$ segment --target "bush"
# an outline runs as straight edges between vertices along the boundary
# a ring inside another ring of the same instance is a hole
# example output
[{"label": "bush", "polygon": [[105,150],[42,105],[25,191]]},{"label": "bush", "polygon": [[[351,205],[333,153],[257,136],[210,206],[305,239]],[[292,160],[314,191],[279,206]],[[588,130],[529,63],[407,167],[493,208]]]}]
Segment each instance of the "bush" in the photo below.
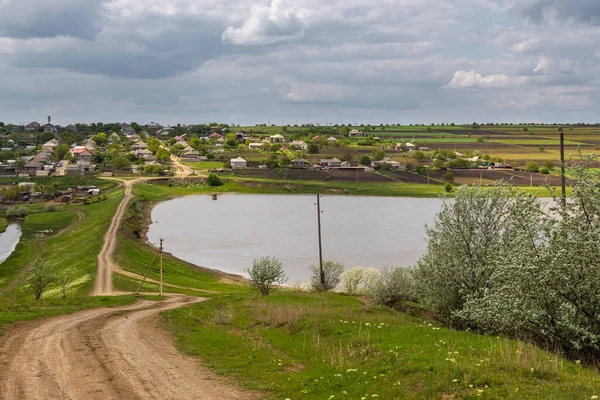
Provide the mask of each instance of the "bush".
[{"label": "bush", "polygon": [[23,218],[29,214],[27,207],[20,206],[18,207],[9,207],[7,212],[7,216],[9,217],[18,218]]},{"label": "bush", "polygon": [[365,295],[376,304],[391,307],[398,306],[401,302],[415,299],[415,290],[412,275],[410,270],[406,268],[401,268],[391,269],[386,267],[379,275],[369,286],[365,291]]},{"label": "bush", "polygon": [[535,173],[539,171],[539,166],[536,162],[532,161],[530,161],[526,163],[525,168],[524,166],[525,171],[532,173]]},{"label": "bush", "polygon": [[335,289],[340,282],[342,273],[344,272],[344,268],[343,264],[331,261],[324,261],[323,266],[324,278],[322,283],[321,278],[320,269],[319,265],[314,264],[310,266],[311,276],[310,280],[311,286],[314,290],[323,291],[327,291]]},{"label": "bush", "polygon": [[551,172],[550,171],[549,169],[544,167],[544,169],[543,167],[540,171],[541,174],[547,175]]},{"label": "bush", "polygon": [[369,156],[365,155],[363,155],[362,157],[361,155],[360,161],[359,161],[361,165],[370,166],[371,164],[371,158]]},{"label": "bush", "polygon": [[283,284],[288,280],[283,269],[283,264],[276,257],[263,257],[257,260],[255,259],[251,268],[246,271],[249,275],[252,285],[260,290],[263,295],[268,295],[274,286]]},{"label": "bush", "polygon": [[445,182],[444,188],[447,194],[448,193],[449,193],[453,191],[453,185],[451,183],[447,182],[446,184]]},{"label": "bush", "polygon": [[356,267],[348,270],[346,270],[342,273],[341,278],[342,286],[345,292],[349,294],[358,294],[360,286],[362,282],[364,274],[364,269],[361,267]]},{"label": "bush", "polygon": [[218,175],[214,174],[209,174],[206,181],[208,185],[214,187],[221,186],[224,184],[222,180]]},{"label": "bush", "polygon": [[46,204],[44,208],[44,212],[48,212],[47,213],[56,211],[56,206],[52,204]]},{"label": "bush", "polygon": [[452,171],[448,171],[442,176],[442,180],[445,182],[453,184],[455,179],[454,175]]}]

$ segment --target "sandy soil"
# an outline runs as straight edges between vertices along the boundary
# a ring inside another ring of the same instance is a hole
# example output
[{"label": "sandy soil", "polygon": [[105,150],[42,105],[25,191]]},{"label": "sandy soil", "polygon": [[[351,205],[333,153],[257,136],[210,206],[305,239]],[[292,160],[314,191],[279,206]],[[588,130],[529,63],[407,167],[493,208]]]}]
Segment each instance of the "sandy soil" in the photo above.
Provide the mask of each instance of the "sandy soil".
[{"label": "sandy soil", "polygon": [[158,314],[163,311],[177,308],[205,300],[192,297],[174,297],[161,302],[142,301],[129,306],[95,309],[21,325],[8,331],[0,340],[0,398],[5,400],[28,399],[256,399],[259,394],[242,391],[226,379],[216,376],[192,358],[181,355],[174,347],[172,337],[158,328]]},{"label": "sandy soil", "polygon": [[186,177],[194,173],[193,169],[191,167],[181,164],[179,160],[180,159],[173,155],[172,154],[171,158],[173,165],[176,169],[176,177],[180,177],[181,178]]}]

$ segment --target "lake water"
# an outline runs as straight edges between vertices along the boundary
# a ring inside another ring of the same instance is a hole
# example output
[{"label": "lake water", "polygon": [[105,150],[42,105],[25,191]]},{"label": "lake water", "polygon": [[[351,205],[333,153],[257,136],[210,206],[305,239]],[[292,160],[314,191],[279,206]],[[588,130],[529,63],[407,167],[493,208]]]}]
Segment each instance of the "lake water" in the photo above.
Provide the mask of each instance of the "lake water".
[{"label": "lake water", "polygon": [[[307,280],[309,276],[309,265],[319,261],[317,227],[316,196],[292,195],[255,195],[228,194],[219,196],[215,202],[210,195],[184,197],[159,204],[153,210],[151,216],[152,222],[148,234],[149,241],[158,247],[160,237],[164,239],[164,249],[177,257],[197,265],[239,274],[252,265],[253,259],[263,256],[275,256],[283,262],[290,283]],[[323,196],[321,200],[323,259],[341,262],[348,268],[357,266],[381,268],[385,266],[412,266],[426,251],[425,223],[431,225],[442,201],[437,199],[337,196]]]},{"label": "lake water", "polygon": [[0,234],[0,264],[4,262],[12,253],[15,249],[20,239],[22,233],[21,229],[21,225],[17,223],[10,223],[7,227],[6,231]]}]

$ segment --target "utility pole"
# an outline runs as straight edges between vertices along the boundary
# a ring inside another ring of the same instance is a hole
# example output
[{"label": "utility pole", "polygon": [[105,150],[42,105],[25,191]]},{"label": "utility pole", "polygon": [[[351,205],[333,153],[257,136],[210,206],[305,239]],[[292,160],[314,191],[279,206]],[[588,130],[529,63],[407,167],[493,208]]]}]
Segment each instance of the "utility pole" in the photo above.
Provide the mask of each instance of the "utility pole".
[{"label": "utility pole", "polygon": [[321,195],[317,194],[317,207],[318,219],[317,217],[318,223],[318,230],[319,252],[320,274],[321,289],[325,287],[325,275],[323,267],[322,247],[321,228],[321,217],[320,200],[320,196]]},{"label": "utility pole", "polygon": [[566,205],[566,183],[565,166],[564,143],[564,134],[563,129],[564,128],[560,127],[560,154],[561,170],[561,174],[562,204],[564,208]]},{"label": "utility pole", "polygon": [[164,239],[161,238],[160,241],[160,249],[159,247],[160,255],[160,296],[164,295],[163,294],[163,243]]}]

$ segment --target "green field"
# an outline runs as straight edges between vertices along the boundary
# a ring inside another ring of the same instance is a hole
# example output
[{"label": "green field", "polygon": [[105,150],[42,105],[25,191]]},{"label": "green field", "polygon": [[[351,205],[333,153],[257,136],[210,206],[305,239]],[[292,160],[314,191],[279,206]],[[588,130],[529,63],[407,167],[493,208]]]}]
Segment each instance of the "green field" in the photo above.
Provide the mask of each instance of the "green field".
[{"label": "green field", "polygon": [[194,306],[165,313],[164,320],[177,339],[181,350],[202,360],[208,367],[241,383],[247,388],[267,392],[267,398],[312,399],[420,399],[451,398],[588,399],[600,393],[600,377],[597,371],[586,368],[526,344],[502,338],[484,336],[436,327],[431,321],[383,308],[366,305],[354,298],[341,295],[297,292],[281,292],[267,297],[230,295],[216,298]]}]

